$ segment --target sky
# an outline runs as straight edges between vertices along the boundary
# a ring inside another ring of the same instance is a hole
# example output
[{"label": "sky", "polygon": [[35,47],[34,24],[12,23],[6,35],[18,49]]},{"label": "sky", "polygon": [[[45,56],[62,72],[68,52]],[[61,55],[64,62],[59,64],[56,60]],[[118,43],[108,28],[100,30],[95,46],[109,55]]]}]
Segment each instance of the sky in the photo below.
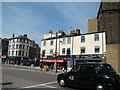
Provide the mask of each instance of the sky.
[{"label": "sky", "polygon": [[55,33],[59,30],[62,30],[66,32],[64,33],[69,33],[71,29],[70,27],[72,27],[72,30],[79,29],[80,29],[81,33],[83,34],[88,32],[88,19],[91,19],[96,18],[99,8],[100,3],[98,2],[2,2],[2,38],[9,38],[13,35],[11,34],[15,34],[15,36],[24,35],[22,34],[27,34],[29,39],[33,40],[38,44],[40,44],[40,40],[42,39],[43,35],[48,33],[50,31],[48,30],[53,30],[54,34]]}]

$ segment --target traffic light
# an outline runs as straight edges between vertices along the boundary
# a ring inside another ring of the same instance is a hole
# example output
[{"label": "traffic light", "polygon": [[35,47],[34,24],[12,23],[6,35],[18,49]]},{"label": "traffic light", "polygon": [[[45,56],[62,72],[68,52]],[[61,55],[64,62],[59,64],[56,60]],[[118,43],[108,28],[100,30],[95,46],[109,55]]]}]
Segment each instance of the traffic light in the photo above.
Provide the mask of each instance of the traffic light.
[{"label": "traffic light", "polygon": [[70,57],[71,52],[69,47],[67,50],[67,56]]}]

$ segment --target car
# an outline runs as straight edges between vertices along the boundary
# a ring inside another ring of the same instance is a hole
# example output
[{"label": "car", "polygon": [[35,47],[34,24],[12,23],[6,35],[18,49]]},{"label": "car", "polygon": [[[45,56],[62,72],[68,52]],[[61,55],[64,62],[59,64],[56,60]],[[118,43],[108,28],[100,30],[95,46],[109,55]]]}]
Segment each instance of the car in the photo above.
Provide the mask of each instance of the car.
[{"label": "car", "polygon": [[71,70],[71,71],[59,74],[58,75],[57,80],[60,86],[62,87],[69,86],[73,86],[83,88],[88,88],[94,90],[92,89],[99,90],[120,90],[120,75],[114,70],[110,64],[104,63],[95,63],[91,62],[93,63],[87,62],[89,63],[79,63],[74,66]]}]

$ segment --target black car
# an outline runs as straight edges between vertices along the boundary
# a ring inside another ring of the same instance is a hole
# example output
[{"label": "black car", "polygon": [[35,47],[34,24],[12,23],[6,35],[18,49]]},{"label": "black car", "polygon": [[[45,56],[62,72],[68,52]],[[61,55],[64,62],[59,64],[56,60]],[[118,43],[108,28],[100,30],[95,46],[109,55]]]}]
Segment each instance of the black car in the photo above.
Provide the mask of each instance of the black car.
[{"label": "black car", "polygon": [[70,72],[62,73],[58,75],[57,80],[58,82],[61,87],[68,86],[70,86],[68,85],[77,87],[86,88],[98,90],[120,90],[120,77],[111,66],[111,65],[104,63],[80,63],[76,65],[75,64],[74,68],[72,68]]}]

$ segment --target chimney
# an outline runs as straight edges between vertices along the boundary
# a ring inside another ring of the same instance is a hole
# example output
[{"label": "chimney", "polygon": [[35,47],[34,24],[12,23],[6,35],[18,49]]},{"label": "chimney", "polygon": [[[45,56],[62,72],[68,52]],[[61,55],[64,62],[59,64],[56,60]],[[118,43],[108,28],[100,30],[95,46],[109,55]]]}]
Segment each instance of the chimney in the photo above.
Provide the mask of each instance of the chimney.
[{"label": "chimney", "polygon": [[76,34],[79,35],[80,35],[80,29],[76,29]]},{"label": "chimney", "polygon": [[12,33],[12,37],[15,37],[14,33],[13,35]]},{"label": "chimney", "polygon": [[65,31],[64,33],[63,30],[58,30],[58,33],[61,35],[65,35]]},{"label": "chimney", "polygon": [[25,35],[23,36],[27,38],[27,34],[23,34]]},{"label": "chimney", "polygon": [[52,34],[53,34],[53,30],[49,30],[49,33]]},{"label": "chimney", "polygon": [[71,34],[75,34],[75,30],[71,30],[70,33]]}]

